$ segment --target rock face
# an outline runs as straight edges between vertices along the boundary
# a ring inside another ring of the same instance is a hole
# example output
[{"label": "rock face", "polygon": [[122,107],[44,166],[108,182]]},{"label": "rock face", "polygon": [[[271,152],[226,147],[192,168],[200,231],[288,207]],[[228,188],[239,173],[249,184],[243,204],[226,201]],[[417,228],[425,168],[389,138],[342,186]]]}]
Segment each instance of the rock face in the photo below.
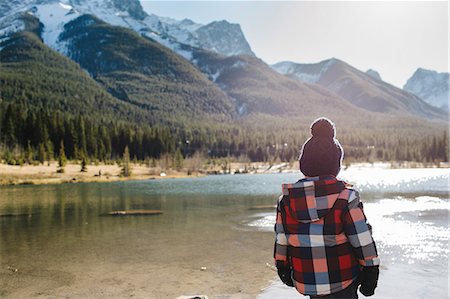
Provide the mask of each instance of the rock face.
[{"label": "rock face", "polygon": [[450,82],[449,73],[439,73],[435,71],[419,68],[407,82],[403,87],[403,89],[412,93],[416,95],[422,99],[429,104],[434,106],[440,108],[448,110],[449,106],[449,90]]},{"label": "rock face", "polygon": [[238,55],[246,55],[255,56],[246,40],[239,24],[231,24],[226,21],[219,21],[217,22],[213,22],[207,25],[201,27],[195,31],[201,48],[208,49],[227,56]]},{"label": "rock face", "polygon": [[144,11],[139,1],[137,0],[113,0],[111,1],[115,8],[119,9],[117,10],[128,12],[129,15],[134,18],[138,20],[143,20],[147,15]]},{"label": "rock face", "polygon": [[372,69],[370,69],[366,71],[366,74],[377,80],[382,81],[382,79],[379,73],[376,71]]}]

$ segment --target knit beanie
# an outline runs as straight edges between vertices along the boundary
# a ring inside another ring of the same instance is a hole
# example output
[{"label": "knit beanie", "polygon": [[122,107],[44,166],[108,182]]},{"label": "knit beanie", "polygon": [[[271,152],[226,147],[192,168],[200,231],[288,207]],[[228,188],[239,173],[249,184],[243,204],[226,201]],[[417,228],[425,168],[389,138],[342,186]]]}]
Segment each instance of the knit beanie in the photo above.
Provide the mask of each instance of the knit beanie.
[{"label": "knit beanie", "polygon": [[312,136],[305,142],[302,148],[299,161],[301,171],[305,176],[312,177],[324,175],[332,175],[337,176],[340,170],[341,164],[343,157],[343,150],[339,142],[335,137],[335,126],[333,122],[326,118],[322,117],[314,121],[310,126]]}]

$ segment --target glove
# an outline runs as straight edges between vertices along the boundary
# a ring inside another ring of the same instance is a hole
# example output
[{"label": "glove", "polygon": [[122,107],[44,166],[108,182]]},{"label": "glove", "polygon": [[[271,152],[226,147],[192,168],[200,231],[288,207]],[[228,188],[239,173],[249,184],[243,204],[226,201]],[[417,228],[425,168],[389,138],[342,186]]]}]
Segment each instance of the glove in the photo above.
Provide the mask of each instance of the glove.
[{"label": "glove", "polygon": [[377,283],[379,275],[379,267],[377,266],[367,266],[369,267],[364,267],[359,277],[360,289],[359,288],[360,291],[363,295],[368,297],[374,295],[375,288],[377,287]]},{"label": "glove", "polygon": [[285,265],[283,261],[276,261],[276,264],[278,275],[282,282],[286,285],[290,287],[294,287],[294,284],[291,275],[291,269],[289,265]]}]

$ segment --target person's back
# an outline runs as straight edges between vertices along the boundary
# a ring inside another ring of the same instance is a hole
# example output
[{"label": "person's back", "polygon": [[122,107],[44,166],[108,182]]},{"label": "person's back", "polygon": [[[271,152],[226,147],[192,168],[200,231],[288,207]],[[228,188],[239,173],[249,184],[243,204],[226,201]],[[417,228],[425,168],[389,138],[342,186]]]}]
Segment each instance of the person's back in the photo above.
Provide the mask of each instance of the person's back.
[{"label": "person's back", "polygon": [[300,169],[306,177],[293,184],[285,184],[281,187],[283,192],[278,201],[275,229],[276,237],[274,256],[281,281],[290,286],[295,286],[300,293],[313,297],[328,298],[357,298],[357,286],[361,284],[360,291],[367,296],[373,295],[377,283],[379,260],[374,242],[371,235],[371,228],[366,221],[358,192],[336,177],[339,172],[343,154],[342,148],[336,139],[334,125],[327,119],[322,118],[315,121],[311,127],[312,136],[303,146],[300,161]]}]

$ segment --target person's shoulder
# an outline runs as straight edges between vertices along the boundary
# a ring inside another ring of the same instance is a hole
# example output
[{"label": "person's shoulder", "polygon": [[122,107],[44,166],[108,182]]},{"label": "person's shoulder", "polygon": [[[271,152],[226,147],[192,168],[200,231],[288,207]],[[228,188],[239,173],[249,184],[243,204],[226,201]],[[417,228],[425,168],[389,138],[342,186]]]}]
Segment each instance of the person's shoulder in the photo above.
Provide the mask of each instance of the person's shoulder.
[{"label": "person's shoulder", "polygon": [[356,202],[354,201],[359,202],[359,197],[360,199],[359,192],[353,185],[348,183],[344,181],[341,182],[344,184],[344,188],[341,192],[340,197],[345,199],[349,202],[348,203]]}]

